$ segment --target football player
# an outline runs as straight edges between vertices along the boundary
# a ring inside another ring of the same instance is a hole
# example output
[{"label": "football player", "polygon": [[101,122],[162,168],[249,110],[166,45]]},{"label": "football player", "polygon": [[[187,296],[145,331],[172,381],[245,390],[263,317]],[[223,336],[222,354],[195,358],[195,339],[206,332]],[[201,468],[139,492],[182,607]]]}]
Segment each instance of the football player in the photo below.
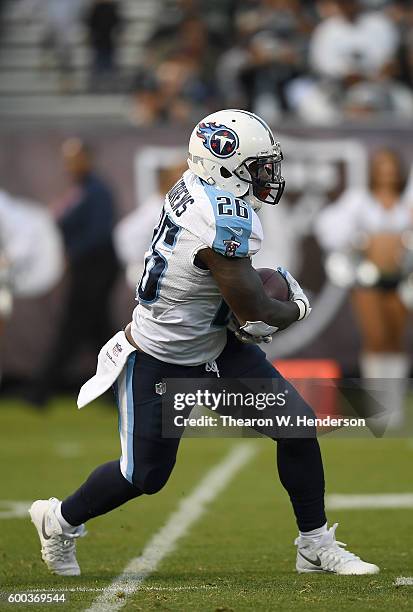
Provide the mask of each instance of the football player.
[{"label": "football player", "polygon": [[[285,183],[281,173],[282,151],[268,125],[256,115],[240,110],[224,110],[208,116],[195,126],[189,142],[188,170],[168,193],[145,260],[145,267],[137,289],[138,304],[134,311],[131,324],[112,338],[99,353],[97,374],[82,387],[77,404],[81,407],[102,393],[114,383],[118,406],[122,456],[96,468],[78,490],[61,501],[53,497],[33,503],[29,513],[40,537],[43,559],[52,572],[62,575],[80,575],[75,548],[76,539],[86,534],[84,523],[142,495],[157,493],[167,482],[175,463],[179,439],[162,437],[162,381],[169,378],[223,378],[281,380],[303,412],[311,411],[292,386],[283,379],[257,344],[270,338],[273,333],[307,317],[310,311],[309,301],[297,281],[287,271],[283,273],[289,285],[290,301],[283,302],[268,298],[258,274],[251,265],[251,257],[259,250],[263,237],[257,212],[263,203],[276,206],[282,195]],[[298,526],[296,570],[300,572],[330,572],[338,574],[374,574],[380,570],[377,566],[363,561],[334,539],[337,524],[328,529],[324,506],[324,473],[318,441],[315,435],[307,437],[273,436],[277,445],[277,462],[280,479],[289,495]],[[230,308],[239,324],[236,335],[226,329]]]}]

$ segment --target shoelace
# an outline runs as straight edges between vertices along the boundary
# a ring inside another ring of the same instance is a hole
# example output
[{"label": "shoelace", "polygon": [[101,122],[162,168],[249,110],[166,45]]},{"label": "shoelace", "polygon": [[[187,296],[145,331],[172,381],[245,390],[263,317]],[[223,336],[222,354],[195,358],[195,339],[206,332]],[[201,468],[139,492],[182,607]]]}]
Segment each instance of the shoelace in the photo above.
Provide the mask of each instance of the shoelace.
[{"label": "shoelace", "polygon": [[57,536],[50,540],[45,546],[50,561],[57,561],[61,562],[68,561],[70,557],[74,556],[75,550],[75,538],[69,538],[65,534],[64,536],[60,535],[62,536]]},{"label": "shoelace", "polygon": [[[328,569],[334,569],[339,563],[347,563],[351,561],[359,561],[360,559],[358,556],[345,549],[346,544],[335,539],[335,532],[339,523],[335,523],[322,538],[320,542],[320,545],[317,549],[317,553],[325,568]],[[297,537],[296,544],[300,541]]]},{"label": "shoelace", "polygon": [[342,542],[338,541],[334,541],[330,546],[326,548],[322,547],[316,551],[321,559],[327,567],[331,567],[333,568],[342,563],[347,563],[351,561],[357,561],[361,559],[358,556],[345,549],[346,544]]},{"label": "shoelace", "polygon": [[65,534],[57,535],[49,540],[44,546],[51,561],[61,561],[59,562],[69,561],[71,556],[75,555],[75,540],[80,537],[82,537],[87,533],[83,525],[82,528],[71,534]]}]

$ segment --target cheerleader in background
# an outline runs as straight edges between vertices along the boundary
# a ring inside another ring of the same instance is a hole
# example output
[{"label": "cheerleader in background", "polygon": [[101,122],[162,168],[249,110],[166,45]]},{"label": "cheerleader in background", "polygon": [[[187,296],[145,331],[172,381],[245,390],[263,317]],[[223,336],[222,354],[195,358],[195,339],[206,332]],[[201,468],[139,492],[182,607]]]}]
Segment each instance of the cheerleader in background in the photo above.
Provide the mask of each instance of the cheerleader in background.
[{"label": "cheerleader in background", "polygon": [[[405,338],[408,319],[408,311],[402,297],[406,279],[412,271],[411,261],[412,253],[408,248],[408,237],[413,225],[412,207],[413,195],[406,187],[407,177],[398,154],[391,149],[381,148],[371,158],[369,186],[366,190],[348,190],[334,203],[323,210],[316,222],[316,234],[322,247],[329,253],[338,252],[347,254],[347,267],[351,260],[352,276],[348,283],[352,285],[352,306],[360,328],[362,347],[360,358],[360,369],[362,377],[368,379],[381,379],[385,395],[381,397],[381,401],[391,413],[389,425],[395,427],[402,425],[404,418],[403,405],[410,365],[405,346]],[[330,267],[330,280],[334,282],[334,267]]]}]

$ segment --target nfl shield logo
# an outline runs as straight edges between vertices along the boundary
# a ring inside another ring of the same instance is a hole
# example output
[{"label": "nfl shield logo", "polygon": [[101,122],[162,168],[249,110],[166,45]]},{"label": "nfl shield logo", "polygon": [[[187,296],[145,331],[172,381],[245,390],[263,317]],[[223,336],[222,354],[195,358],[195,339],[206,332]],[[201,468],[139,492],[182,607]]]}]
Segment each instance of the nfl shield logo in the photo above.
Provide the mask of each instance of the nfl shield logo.
[{"label": "nfl shield logo", "polygon": [[162,395],[166,393],[166,383],[164,382],[160,382],[155,384],[155,390],[157,394]]},{"label": "nfl shield logo", "polygon": [[123,350],[121,345],[118,343],[113,347],[112,351],[115,357],[118,357],[119,355],[122,351]]}]

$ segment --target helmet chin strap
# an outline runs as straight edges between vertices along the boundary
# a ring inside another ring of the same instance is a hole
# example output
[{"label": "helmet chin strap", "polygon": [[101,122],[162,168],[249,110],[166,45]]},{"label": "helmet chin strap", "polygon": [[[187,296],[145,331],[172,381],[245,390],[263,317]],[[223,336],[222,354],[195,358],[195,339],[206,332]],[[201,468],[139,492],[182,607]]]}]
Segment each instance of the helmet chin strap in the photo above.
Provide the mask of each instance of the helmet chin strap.
[{"label": "helmet chin strap", "polygon": [[208,184],[209,185],[213,186],[212,185],[216,184],[216,182],[209,173],[207,169],[205,167],[204,160],[201,160],[200,163],[201,164],[203,169],[204,179]]},{"label": "helmet chin strap", "polygon": [[[193,171],[208,184],[212,186],[217,183],[210,174],[210,170],[208,170],[205,163],[203,162],[208,161],[202,158],[193,156],[189,152],[188,161],[188,167]],[[200,173],[192,166],[194,165],[200,166],[202,169],[202,173]]]}]

